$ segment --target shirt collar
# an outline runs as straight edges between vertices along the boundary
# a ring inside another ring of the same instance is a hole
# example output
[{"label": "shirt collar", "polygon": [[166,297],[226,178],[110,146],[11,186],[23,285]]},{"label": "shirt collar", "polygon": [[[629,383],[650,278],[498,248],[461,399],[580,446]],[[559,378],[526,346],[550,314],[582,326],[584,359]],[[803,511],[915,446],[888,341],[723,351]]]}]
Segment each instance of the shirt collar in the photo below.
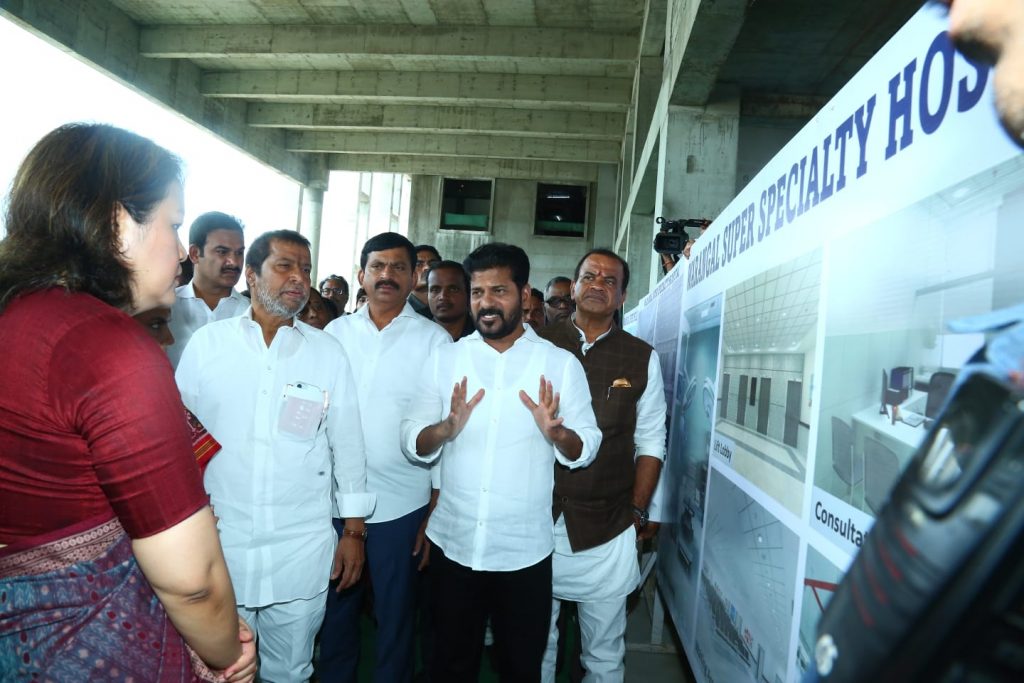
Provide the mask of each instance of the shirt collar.
[{"label": "shirt collar", "polygon": [[597,337],[593,343],[588,343],[584,331],[575,324],[575,313],[573,313],[570,318],[570,322],[579,334],[581,343],[589,349],[589,348],[603,339],[614,331],[617,327],[613,319],[609,328],[609,329]]},{"label": "shirt collar", "polygon": [[[399,313],[385,329],[396,320],[400,318],[419,318],[423,317],[415,311],[407,299]],[[368,303],[351,315],[359,316],[367,322],[365,323],[373,326],[376,330],[376,325],[370,317],[370,307]]]},{"label": "shirt collar", "polygon": [[[523,323],[525,328],[524,332],[513,344],[513,348],[521,343],[546,343],[546,341],[539,337],[533,327],[527,323]],[[478,341],[482,343],[486,343],[479,330],[475,330],[474,332],[458,341],[466,340],[469,341]]]},{"label": "shirt collar", "polygon": [[[252,328],[261,329],[259,325],[253,318],[253,309],[251,303],[242,315],[237,317],[239,328],[243,330]],[[311,330],[316,329],[299,320],[296,316],[292,320],[292,325],[279,328],[278,332],[285,329],[291,329],[304,338],[308,338]]]},{"label": "shirt collar", "polygon": [[[194,280],[190,280],[189,282],[176,288],[175,293],[178,298],[187,299],[194,299],[198,298],[194,288]],[[232,288],[227,298],[239,300],[245,299],[236,289]]]}]

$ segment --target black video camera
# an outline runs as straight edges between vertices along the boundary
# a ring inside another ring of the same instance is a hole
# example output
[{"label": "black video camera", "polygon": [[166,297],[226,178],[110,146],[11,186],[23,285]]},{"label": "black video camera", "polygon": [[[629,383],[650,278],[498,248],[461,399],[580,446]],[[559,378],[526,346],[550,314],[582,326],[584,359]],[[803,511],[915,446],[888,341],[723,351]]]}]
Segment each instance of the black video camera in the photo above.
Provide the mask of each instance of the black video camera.
[{"label": "black video camera", "polygon": [[653,246],[656,253],[677,256],[682,253],[690,238],[685,228],[695,228],[700,229],[705,228],[711,223],[706,219],[666,219],[660,216],[656,218],[656,223],[661,226],[660,231],[655,237]]},{"label": "black video camera", "polygon": [[874,683],[939,683],[1024,681],[1024,389],[978,371],[965,380],[927,434],[829,604],[818,625],[814,667],[817,680],[827,683],[867,681]]}]

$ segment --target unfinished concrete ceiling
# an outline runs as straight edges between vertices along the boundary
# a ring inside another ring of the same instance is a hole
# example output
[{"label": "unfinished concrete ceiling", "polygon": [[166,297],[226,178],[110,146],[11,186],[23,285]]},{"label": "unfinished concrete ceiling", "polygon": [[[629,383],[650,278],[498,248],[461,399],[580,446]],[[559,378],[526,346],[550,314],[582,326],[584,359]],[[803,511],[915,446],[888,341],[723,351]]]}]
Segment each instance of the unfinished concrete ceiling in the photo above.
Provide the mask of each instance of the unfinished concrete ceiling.
[{"label": "unfinished concrete ceiling", "polygon": [[[596,179],[598,164],[619,164],[642,69],[663,54],[668,0],[112,0],[0,0],[0,12],[57,42],[302,183],[321,182],[325,170],[374,170],[472,177],[518,177],[590,181]],[[761,116],[772,116],[775,96],[808,109],[826,100],[880,47],[920,4],[918,0],[761,0],[677,0],[698,14],[670,100],[678,104],[704,104],[718,84],[736,84]]]}]

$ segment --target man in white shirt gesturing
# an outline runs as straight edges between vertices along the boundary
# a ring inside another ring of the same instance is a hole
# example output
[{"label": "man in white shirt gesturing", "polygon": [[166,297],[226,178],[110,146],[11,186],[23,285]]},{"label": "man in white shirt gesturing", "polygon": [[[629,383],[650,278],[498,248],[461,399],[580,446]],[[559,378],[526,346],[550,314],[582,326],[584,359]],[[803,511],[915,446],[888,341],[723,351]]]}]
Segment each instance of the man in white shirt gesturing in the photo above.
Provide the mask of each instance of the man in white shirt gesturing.
[{"label": "man in white shirt gesturing", "polygon": [[[402,454],[399,434],[400,422],[416,398],[415,379],[435,348],[452,342],[444,328],[416,313],[406,299],[412,291],[416,254],[413,244],[403,235],[388,232],[371,237],[362,248],[358,281],[367,293],[368,303],[353,314],[332,321],[325,330],[339,340],[352,366],[355,382],[354,393],[360,402],[363,434],[366,447],[368,488],[376,492],[378,504],[367,521],[366,558],[374,590],[374,611],[377,623],[374,681],[407,683],[413,679],[414,628],[417,568],[425,565],[428,553],[423,534],[431,491],[431,467],[425,462],[412,462]],[[321,637],[319,677],[323,683],[356,683],[360,644],[359,624],[363,594],[362,583],[330,595]],[[343,520],[335,519],[335,526],[340,529]]]},{"label": "man in white shirt gesturing", "polygon": [[490,617],[495,639],[496,662],[502,681],[538,682],[550,618],[553,538],[551,503],[554,461],[574,469],[589,464],[601,443],[584,370],[575,356],[539,338],[522,320],[523,305],[530,293],[528,258],[520,247],[493,242],[475,249],[463,263],[471,279],[471,308],[478,331],[453,344],[440,347],[423,369],[416,392],[418,398],[401,424],[402,448],[415,463],[441,458],[441,495],[426,530],[433,547],[431,558],[431,606],[434,644],[432,680],[455,683],[477,681],[486,619]]},{"label": "man in white shirt gesturing", "polygon": [[[175,374],[185,404],[224,447],[206,470],[204,482],[219,520],[218,526],[240,613],[258,635],[261,679],[265,683],[306,680],[312,675],[313,640],[323,618],[329,578],[339,578],[344,589],[358,581],[364,560],[365,518],[373,511],[374,495],[366,492],[365,458],[357,398],[349,364],[338,342],[326,333],[294,319],[309,297],[311,264],[309,242],[296,231],[281,230],[260,235],[248,252],[245,271],[253,306],[241,316],[203,326],[193,335]],[[331,523],[332,496],[346,522],[339,542]]]}]

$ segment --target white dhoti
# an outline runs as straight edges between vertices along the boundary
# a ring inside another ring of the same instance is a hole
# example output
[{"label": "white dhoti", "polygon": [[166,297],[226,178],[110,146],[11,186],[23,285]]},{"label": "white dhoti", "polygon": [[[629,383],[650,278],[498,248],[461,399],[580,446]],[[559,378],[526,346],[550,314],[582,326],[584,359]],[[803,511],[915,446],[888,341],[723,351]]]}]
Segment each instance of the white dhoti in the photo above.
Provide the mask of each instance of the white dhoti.
[{"label": "white dhoti", "polygon": [[624,675],[624,665],[626,616],[625,599],[638,586],[640,578],[636,547],[636,532],[632,525],[610,541],[594,548],[574,553],[571,549],[563,515],[555,523],[554,535],[555,546],[552,558],[553,592],[551,629],[542,668],[542,683],[554,683],[558,636],[557,622],[562,600],[577,602],[582,641],[582,663],[586,670],[585,683],[622,683]]}]

